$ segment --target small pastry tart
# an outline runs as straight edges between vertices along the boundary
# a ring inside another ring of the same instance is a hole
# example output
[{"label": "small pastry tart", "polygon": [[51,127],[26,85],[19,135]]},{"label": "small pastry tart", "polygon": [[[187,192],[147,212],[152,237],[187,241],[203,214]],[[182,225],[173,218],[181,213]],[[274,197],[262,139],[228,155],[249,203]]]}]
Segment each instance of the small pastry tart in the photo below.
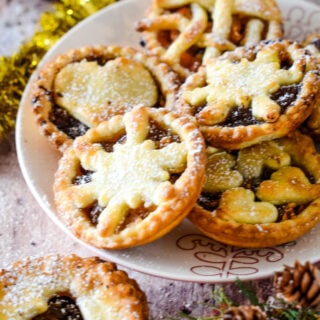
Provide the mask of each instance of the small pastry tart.
[{"label": "small pastry tart", "polygon": [[71,144],[75,137],[83,135],[88,129],[113,116],[130,110],[133,106],[142,104],[148,107],[163,108],[172,108],[179,83],[177,75],[164,63],[159,61],[156,57],[152,57],[131,47],[105,46],[97,46],[91,47],[87,46],[71,50],[58,56],[40,68],[32,86],[32,102],[37,124],[39,125],[41,133],[46,136],[52,145],[61,151]]},{"label": "small pastry tart", "polygon": [[265,142],[246,148],[230,152],[209,147],[209,152],[205,183],[197,204],[188,216],[191,222],[209,237],[226,244],[242,247],[262,247],[275,246],[295,240],[311,230],[320,220],[320,155],[316,150],[313,140],[308,136],[296,131],[291,136]]},{"label": "small pastry tart", "polygon": [[89,130],[84,136],[76,138],[72,146],[64,153],[55,176],[54,189],[55,201],[58,213],[62,220],[78,238],[98,248],[117,249],[130,247],[150,242],[167,233],[183,220],[194,205],[201,191],[204,175],[206,157],[204,139],[195,124],[185,117],[180,117],[166,110],[142,107],[136,107],[131,111],[114,117]]},{"label": "small pastry tart", "polygon": [[198,0],[194,1],[186,0],[153,0],[143,19],[138,22],[136,28],[142,35],[143,39],[141,43],[145,46],[146,50],[159,56],[183,77],[194,72],[210,57],[217,56],[226,51],[232,50],[236,47],[242,45],[255,44],[263,40],[277,39],[283,37],[281,12],[275,0],[255,0],[251,1],[241,0]]},{"label": "small pastry tart", "polygon": [[0,270],[0,318],[20,320],[30,319],[34,320],[49,319],[75,319],[73,320],[108,319],[147,320],[149,314],[146,296],[134,279],[129,278],[126,272],[118,269],[114,263],[106,262],[96,257],[81,258],[73,254],[63,256],[55,254],[42,257],[29,257],[16,262],[6,269]]},{"label": "small pastry tart", "polygon": [[317,101],[317,97],[320,86],[320,78],[315,58],[305,50],[297,43],[286,40],[281,41],[263,42],[256,46],[250,47],[240,47],[217,58],[213,58],[195,74],[190,76],[182,86],[177,107],[180,113],[195,116],[205,137],[209,144],[215,147],[229,149],[240,149],[264,141],[279,138],[296,129],[311,113]]}]

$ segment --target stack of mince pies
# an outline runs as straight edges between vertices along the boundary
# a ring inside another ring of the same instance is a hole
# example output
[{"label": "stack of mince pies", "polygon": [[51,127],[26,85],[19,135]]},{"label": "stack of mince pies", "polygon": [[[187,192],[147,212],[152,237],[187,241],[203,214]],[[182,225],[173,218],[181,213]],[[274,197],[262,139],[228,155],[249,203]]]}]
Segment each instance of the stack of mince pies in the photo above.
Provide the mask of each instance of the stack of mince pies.
[{"label": "stack of mince pies", "polygon": [[284,37],[282,15],[275,0],[150,0],[150,5],[143,18],[136,22],[136,29],[141,35],[142,48],[100,45],[75,48],[56,57],[39,68],[32,84],[32,101],[35,118],[40,132],[61,155],[53,186],[57,215],[76,237],[98,248],[112,250],[139,246],[158,239],[172,230],[185,219],[189,219],[201,232],[221,243],[244,247],[262,247],[279,245],[297,239],[315,227],[320,217],[320,155],[317,149],[320,133],[320,44],[320,35],[312,34],[302,43]]}]

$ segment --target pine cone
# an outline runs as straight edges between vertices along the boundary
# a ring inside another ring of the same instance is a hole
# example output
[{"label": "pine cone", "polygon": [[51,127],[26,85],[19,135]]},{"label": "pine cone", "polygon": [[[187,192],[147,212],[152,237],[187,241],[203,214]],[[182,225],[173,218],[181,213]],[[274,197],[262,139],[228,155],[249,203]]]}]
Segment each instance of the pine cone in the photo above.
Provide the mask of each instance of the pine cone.
[{"label": "pine cone", "polygon": [[242,305],[244,306],[232,307],[228,308],[224,314],[223,316],[223,320],[266,320],[267,318],[266,314],[262,310],[260,307],[256,306],[248,306]]},{"label": "pine cone", "polygon": [[289,303],[296,303],[296,306],[303,308],[305,307],[316,308],[320,305],[320,269],[314,265],[309,262],[307,262],[303,265],[296,261],[293,267],[286,266],[282,272],[276,272],[274,278],[274,287],[276,290],[276,296],[283,299]]}]

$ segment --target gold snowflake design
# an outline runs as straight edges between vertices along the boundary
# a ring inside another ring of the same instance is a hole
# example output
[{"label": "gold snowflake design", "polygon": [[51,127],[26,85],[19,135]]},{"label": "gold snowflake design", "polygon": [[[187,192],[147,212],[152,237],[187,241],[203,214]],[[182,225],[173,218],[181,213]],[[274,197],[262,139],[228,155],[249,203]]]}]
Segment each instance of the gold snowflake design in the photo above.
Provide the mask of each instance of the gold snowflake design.
[{"label": "gold snowflake design", "polygon": [[[123,221],[129,208],[135,209],[142,205],[148,207],[161,204],[167,195],[163,190],[165,188],[173,189],[174,187],[169,180],[172,173],[181,173],[186,166],[187,158],[187,151],[184,142],[173,142],[160,149],[156,148],[155,142],[147,138],[149,131],[149,118],[147,112],[140,108],[124,115],[123,121],[126,131],[126,139],[124,143],[118,142],[113,146],[113,152],[107,152],[100,144],[87,142],[85,137],[78,138],[75,142],[75,150],[83,168],[94,172],[89,183],[71,186],[67,191],[79,208],[86,208],[96,201],[104,209],[99,216],[97,228],[101,235],[105,236],[113,234],[116,230],[118,225]],[[100,125],[96,130],[102,137],[109,134],[112,129],[112,123],[107,125]]]},{"label": "gold snowflake design", "polygon": [[288,85],[299,83],[303,77],[303,72],[298,59],[294,59],[294,53],[290,52],[290,48],[288,48],[288,53],[294,62],[289,69],[281,69],[280,47],[272,46],[265,46],[258,52],[255,60],[251,61],[246,58],[241,58],[240,61],[232,61],[226,58],[222,59],[217,58],[209,60],[206,67],[206,77],[207,85],[201,88],[197,88],[183,93],[183,97],[186,102],[193,106],[198,107],[205,104],[205,106],[197,115],[199,122],[203,125],[214,125],[223,122],[228,115],[231,109],[237,106],[248,108],[250,107],[255,118],[266,122],[274,122],[278,120],[281,110],[279,104],[270,98],[270,94],[274,93],[283,85]]}]

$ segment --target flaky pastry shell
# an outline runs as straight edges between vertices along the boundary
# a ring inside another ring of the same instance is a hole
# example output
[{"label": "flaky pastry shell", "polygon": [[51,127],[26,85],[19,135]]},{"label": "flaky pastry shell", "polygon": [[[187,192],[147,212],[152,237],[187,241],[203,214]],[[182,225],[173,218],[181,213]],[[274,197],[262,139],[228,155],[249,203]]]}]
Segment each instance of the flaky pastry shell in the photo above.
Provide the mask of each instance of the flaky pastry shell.
[{"label": "flaky pastry shell", "polygon": [[297,239],[309,231],[320,221],[320,157],[311,138],[297,131],[290,136],[263,143],[234,152],[216,151],[209,156],[204,187],[196,205],[188,217],[192,223],[208,236],[222,243],[242,247],[266,247],[280,245]]},{"label": "flaky pastry shell", "polygon": [[84,134],[88,129],[117,114],[122,114],[136,105],[143,104],[148,107],[163,108],[172,108],[179,83],[177,76],[168,66],[157,58],[130,47],[122,47],[113,45],[107,46],[87,46],[70,50],[54,58],[39,68],[31,89],[32,105],[40,131],[54,147],[62,151],[71,144],[74,138]]},{"label": "flaky pastry shell", "polygon": [[282,20],[281,12],[275,0],[255,0],[251,1],[241,0],[221,0],[197,1],[183,0],[179,1],[171,0],[152,0],[144,18],[138,21],[136,28],[142,35],[142,43],[147,51],[157,55],[169,64],[183,77],[194,72],[212,56],[217,56],[226,51],[232,51],[238,46],[255,44],[262,40],[280,39],[283,35]]},{"label": "flaky pastry shell", "polygon": [[126,272],[118,269],[114,263],[106,262],[96,257],[84,258],[71,254],[65,256],[55,254],[41,257],[29,257],[15,263],[6,269],[0,270],[0,287],[1,291],[0,304],[0,318],[20,320],[31,319],[111,319],[144,320],[148,319],[148,307],[146,297],[135,280],[129,278]]},{"label": "flaky pastry shell", "polygon": [[287,40],[263,42],[256,46],[236,48],[233,52],[228,52],[217,58],[212,59],[195,74],[190,76],[182,86],[177,106],[181,114],[188,114],[195,117],[206,140],[211,146],[228,149],[237,149],[247,147],[257,143],[282,137],[293,131],[307,119],[315,107],[320,86],[320,79],[315,57],[298,43]]},{"label": "flaky pastry shell", "polygon": [[64,153],[55,176],[54,195],[58,214],[62,220],[78,238],[98,248],[115,249],[131,247],[150,242],[164,235],[184,219],[192,208],[201,190],[204,174],[206,156],[203,138],[197,127],[187,118],[180,117],[163,109],[136,107],[122,116],[118,115],[90,130],[83,136],[76,138],[72,146]]},{"label": "flaky pastry shell", "polygon": [[[314,136],[314,138],[318,141],[320,141],[320,89],[318,95],[318,100],[310,116],[306,121],[304,126],[307,131]],[[311,34],[307,36],[303,43],[303,44],[307,50],[308,50],[315,56],[317,60],[318,68],[320,68],[320,33],[318,34]]]},{"label": "flaky pastry shell", "polygon": [[315,33],[307,35],[303,42],[304,47],[308,50],[309,50],[317,57],[318,61],[319,64],[320,62],[320,33]]}]

